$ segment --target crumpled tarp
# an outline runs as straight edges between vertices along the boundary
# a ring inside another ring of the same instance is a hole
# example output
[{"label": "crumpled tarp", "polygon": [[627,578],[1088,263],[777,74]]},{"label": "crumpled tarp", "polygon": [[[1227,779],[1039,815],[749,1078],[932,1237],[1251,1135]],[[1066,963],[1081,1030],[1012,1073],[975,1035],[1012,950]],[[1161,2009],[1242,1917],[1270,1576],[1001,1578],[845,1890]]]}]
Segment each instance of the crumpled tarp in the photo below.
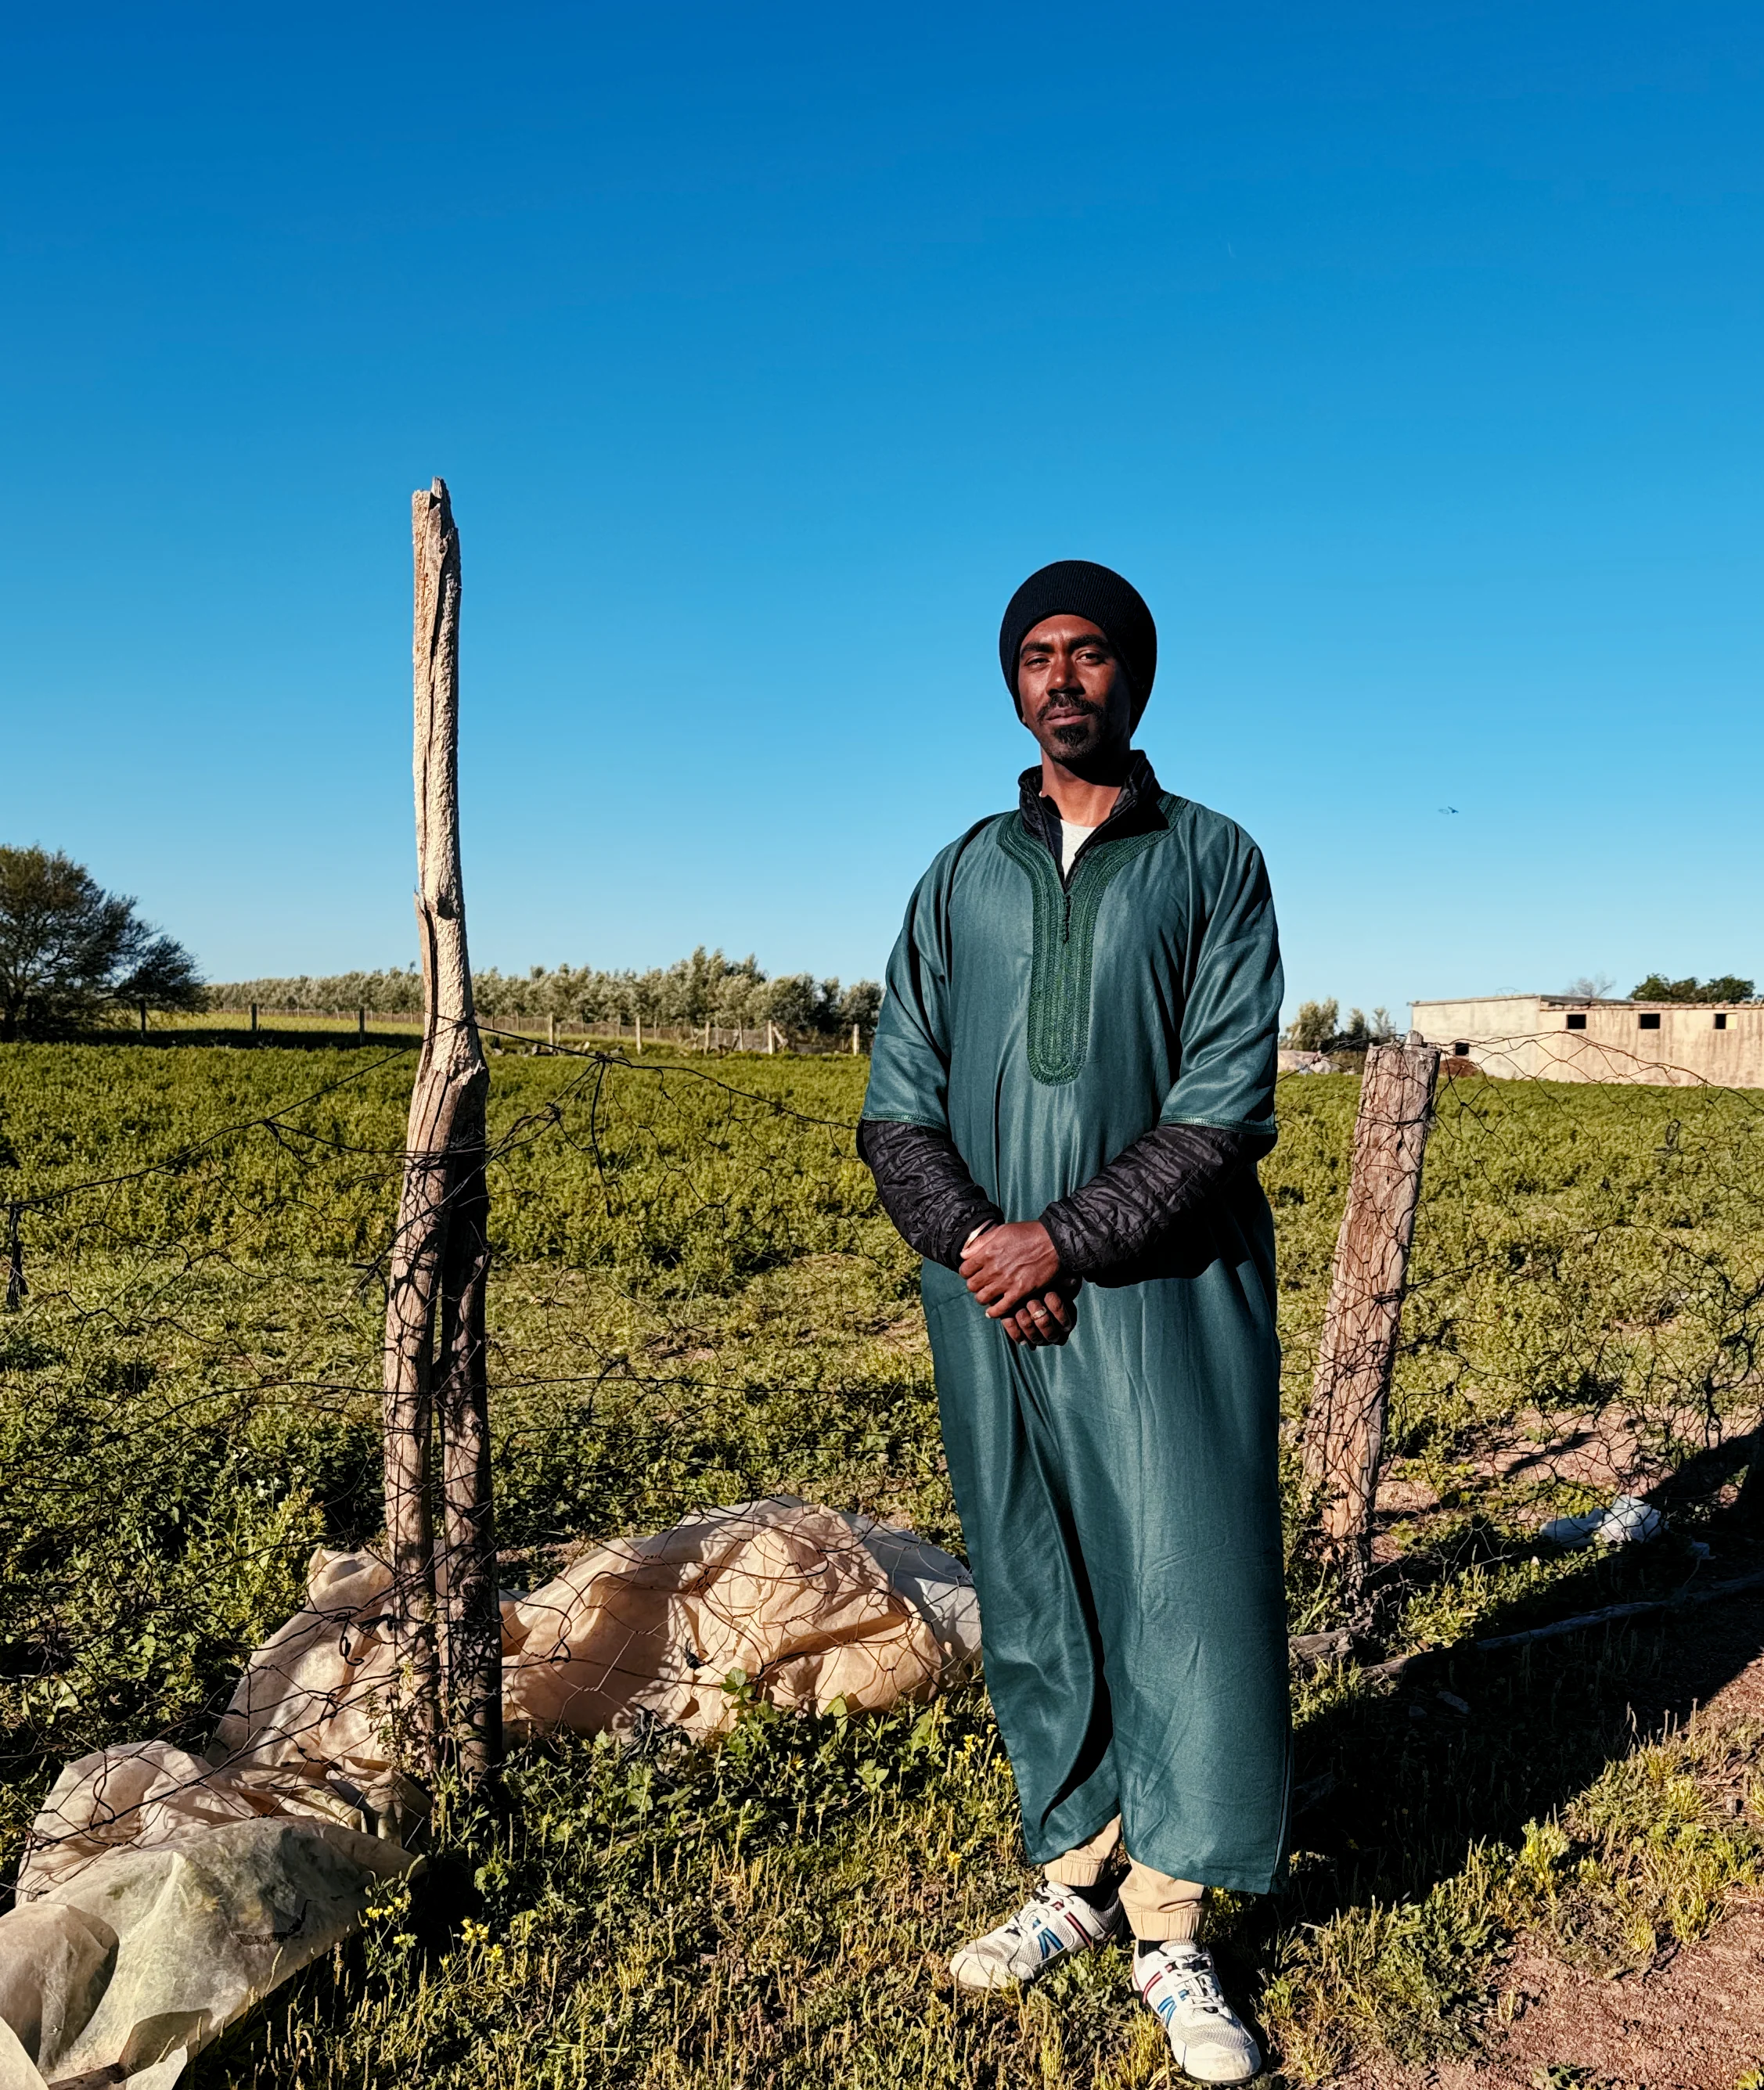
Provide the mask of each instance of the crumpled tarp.
[{"label": "crumpled tarp", "polygon": [[290,1811],[301,1795],[254,1790],[167,1744],[146,1743],[98,1752],[68,1767],[38,1817],[37,1832],[56,1840],[35,1844],[19,1877],[18,1906],[0,1920],[0,2090],[31,2090],[90,2075],[149,2090],[167,2090],[191,2056],[246,2009],[354,1929],[381,1881],[408,1871],[416,1861],[407,1850],[338,1821]]},{"label": "crumpled tarp", "polygon": [[643,1711],[701,1739],[726,1731],[739,1716],[739,1698],[723,1687],[736,1672],[780,1708],[824,1712],[841,1699],[850,1711],[869,1711],[930,1692],[944,1669],[943,1654],[927,1615],[892,1584],[887,1570],[850,1521],[832,1511],[781,1499],[709,1512],[652,1537],[615,1541],[586,1553],[541,1588],[505,1607],[504,1718],[515,1733],[561,1726],[576,1731],[622,1731]]},{"label": "crumpled tarp", "polygon": [[[394,1671],[387,1565],[370,1554],[319,1551],[310,1565],[307,1604],[252,1655],[204,1758],[155,1741],[109,1748],[68,1765],[37,1815],[12,1912],[0,1918],[0,2090],[39,2090],[80,2077],[166,2090],[191,2056],[256,2001],[354,1929],[380,1883],[419,1862],[399,1840],[421,1819],[421,1795],[393,1764],[387,1719]],[[503,1599],[504,1714],[509,1731],[626,1731],[645,1714],[704,1740],[739,1718],[741,1695],[723,1687],[737,1671],[753,1693],[785,1709],[867,1711],[927,1694],[979,1656],[979,1614],[970,1576],[953,1557],[910,1533],[783,1497],[705,1512],[656,1537],[610,1542],[587,1551],[541,1588]]]}]

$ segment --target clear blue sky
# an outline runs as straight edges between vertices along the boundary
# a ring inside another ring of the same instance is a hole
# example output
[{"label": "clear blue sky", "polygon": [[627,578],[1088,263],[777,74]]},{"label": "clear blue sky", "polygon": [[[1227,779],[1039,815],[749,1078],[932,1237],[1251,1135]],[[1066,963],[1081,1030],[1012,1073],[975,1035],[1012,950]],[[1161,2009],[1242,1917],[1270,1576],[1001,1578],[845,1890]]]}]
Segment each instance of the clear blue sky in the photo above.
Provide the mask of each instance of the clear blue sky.
[{"label": "clear blue sky", "polygon": [[780,970],[876,974],[914,877],[945,839],[1009,798],[1027,753],[995,664],[998,613],[1025,572],[1059,556],[1118,565],[1154,606],[1163,664],[1142,738],[1166,784],[1236,815],[1265,845],[1281,909],[1292,994],[1383,1004],[1648,970],[1764,972],[1759,835],[1764,14],[1746,5],[1405,5],[1402,6],[67,7],[11,11],[0,80],[6,497],[0,518],[0,837],[67,848],[195,948],[211,978],[404,962],[410,956],[408,494],[437,472],[450,481],[463,538],[466,875],[477,962],[656,963],[706,941]]}]

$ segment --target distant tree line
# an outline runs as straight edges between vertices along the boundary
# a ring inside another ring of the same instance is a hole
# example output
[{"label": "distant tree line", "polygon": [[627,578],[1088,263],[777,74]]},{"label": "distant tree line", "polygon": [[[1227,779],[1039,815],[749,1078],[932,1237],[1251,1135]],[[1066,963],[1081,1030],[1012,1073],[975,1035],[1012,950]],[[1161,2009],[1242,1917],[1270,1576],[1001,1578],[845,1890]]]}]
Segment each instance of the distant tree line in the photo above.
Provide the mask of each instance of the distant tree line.
[{"label": "distant tree line", "polygon": [[1753,998],[1755,981],[1734,974],[1715,976],[1700,982],[1694,975],[1672,981],[1658,972],[1651,974],[1633,987],[1628,998],[1633,1000],[1693,1004],[1744,1002]]},{"label": "distant tree line", "polygon": [[[1626,1000],[1687,1004],[1743,1002],[1753,998],[1754,981],[1736,974],[1715,976],[1702,981],[1692,975],[1674,980],[1657,971],[1637,983]],[[1570,981],[1562,991],[1566,997],[1595,1000],[1609,998],[1615,983],[1611,974],[1585,974]]]},{"label": "distant tree line", "polygon": [[[194,960],[181,944],[142,919],[132,897],[105,892],[87,870],[62,853],[0,845],[0,1039],[64,1037],[125,1018],[143,1004],[155,1010],[188,1011],[249,1004],[339,1014],[360,1008],[382,1014],[421,1013],[423,985],[415,967],[316,977],[270,978],[204,986]],[[487,1021],[627,1021],[759,1030],[768,1021],[794,1035],[847,1036],[854,1024],[866,1039],[872,1036],[883,992],[873,980],[843,984],[804,973],[768,978],[751,955],[736,961],[702,947],[673,965],[642,970],[535,966],[523,976],[490,969],[473,975],[477,1007]]]},{"label": "distant tree line", "polygon": [[1282,1036],[1280,1043],[1289,1049],[1314,1052],[1364,1051],[1372,1045],[1392,1042],[1398,1035],[1388,1009],[1375,1007],[1370,1018],[1358,1008],[1351,1008],[1345,1026],[1340,1021],[1339,1000],[1334,998],[1302,1002],[1293,1021]]},{"label": "distant tree line", "polygon": [[[851,984],[805,974],[768,977],[751,955],[735,961],[700,946],[689,957],[666,967],[618,970],[564,965],[506,974],[493,968],[473,973],[474,993],[479,1012],[486,1021],[643,1021],[651,1024],[760,1029],[769,1020],[787,1033],[844,1035],[856,1024],[866,1039],[873,1034],[882,988],[871,980]],[[420,1013],[423,1004],[421,976],[413,968],[318,976],[270,978],[217,984],[209,989],[210,1005],[236,1008],[248,1005],[341,1014],[358,1008],[387,1014]]]}]

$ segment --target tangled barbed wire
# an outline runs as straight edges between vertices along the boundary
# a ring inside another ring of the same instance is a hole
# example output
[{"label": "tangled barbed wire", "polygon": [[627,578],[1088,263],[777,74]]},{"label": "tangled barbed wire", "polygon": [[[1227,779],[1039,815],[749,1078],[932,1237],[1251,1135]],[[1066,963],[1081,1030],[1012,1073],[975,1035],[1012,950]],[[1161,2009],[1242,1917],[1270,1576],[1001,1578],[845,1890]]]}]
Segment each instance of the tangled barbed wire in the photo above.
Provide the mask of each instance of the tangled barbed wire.
[{"label": "tangled barbed wire", "polygon": [[[0,1833],[21,1905],[144,1839],[294,1817],[402,1850],[424,1812],[402,1760],[382,1526],[380,1419],[385,1280],[403,1168],[409,1050],[231,1051],[167,1047],[15,1047],[2,1069],[11,1307],[0,1335]],[[931,1692],[972,1660],[976,1636],[907,1253],[880,1212],[854,1144],[864,1066],[848,1058],[712,1060],[533,1041],[484,1028],[496,1059],[487,1148],[496,1260],[488,1318],[506,1704],[516,1739],[566,1729],[717,1735],[754,1704],[847,1710]],[[1494,1047],[1477,1068],[1451,1067],[1435,1094],[1360,1580],[1352,1587],[1319,1539],[1319,1491],[1299,1458],[1349,1185],[1359,1084],[1345,1074],[1282,1081],[1280,1144],[1262,1169],[1280,1236],[1294,1632],[1383,1661],[1602,1602],[1667,1598],[1702,1575],[1761,1421],[1758,1345],[1764,1310],[1764,1113],[1753,1093],[1646,1078],[1504,1078]]]}]

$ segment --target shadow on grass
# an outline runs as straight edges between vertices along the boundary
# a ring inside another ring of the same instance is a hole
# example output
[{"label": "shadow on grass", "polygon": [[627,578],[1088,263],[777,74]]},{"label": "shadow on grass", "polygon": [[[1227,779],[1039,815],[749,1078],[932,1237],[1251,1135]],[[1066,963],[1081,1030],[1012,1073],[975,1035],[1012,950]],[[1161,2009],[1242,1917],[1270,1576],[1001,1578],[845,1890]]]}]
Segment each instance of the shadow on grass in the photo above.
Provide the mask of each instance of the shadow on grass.
[{"label": "shadow on grass", "polygon": [[[1475,1845],[1521,1843],[1526,1824],[1566,1806],[1614,1761],[1681,1725],[1764,1652],[1764,1596],[1753,1591],[1691,1611],[1656,1614],[1483,1655],[1466,1645],[1430,1654],[1388,1692],[1350,1697],[1305,1723],[1296,1737],[1293,1876],[1286,1888],[1252,1913],[1239,1949],[1253,1955],[1273,1928],[1323,1923],[1352,1907],[1418,1900],[1463,1869]],[[1542,1591],[1478,1622],[1478,1641],[1621,1602],[1729,1580],[1764,1565],[1756,1545],[1715,1526],[1715,1551],[1701,1559],[1682,1538],[1603,1555]]]},{"label": "shadow on grass", "polygon": [[419,1025],[376,1026],[370,1021],[364,1035],[352,1022],[339,1019],[334,1026],[297,1028],[261,1027],[255,1034],[242,1026],[182,1025],[147,1031],[118,1029],[91,1030],[58,1042],[87,1045],[131,1045],[149,1050],[224,1047],[243,1051],[333,1051],[359,1046],[381,1051],[400,1045],[415,1051],[423,1042]]}]

